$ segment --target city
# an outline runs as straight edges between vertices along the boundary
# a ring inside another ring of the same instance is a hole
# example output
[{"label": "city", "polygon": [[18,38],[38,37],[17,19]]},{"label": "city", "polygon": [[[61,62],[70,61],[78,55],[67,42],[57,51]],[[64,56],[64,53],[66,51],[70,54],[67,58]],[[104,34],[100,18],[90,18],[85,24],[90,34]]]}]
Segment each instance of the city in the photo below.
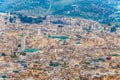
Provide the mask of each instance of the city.
[{"label": "city", "polygon": [[63,16],[48,15],[45,20],[44,19],[42,23],[38,24],[21,23],[19,18],[18,18],[12,23],[9,22],[11,16],[14,16],[10,13],[0,13],[0,80],[120,80],[120,28],[118,27],[115,32],[111,32],[112,27],[104,24],[101,24],[97,22],[90,19],[74,18]]}]

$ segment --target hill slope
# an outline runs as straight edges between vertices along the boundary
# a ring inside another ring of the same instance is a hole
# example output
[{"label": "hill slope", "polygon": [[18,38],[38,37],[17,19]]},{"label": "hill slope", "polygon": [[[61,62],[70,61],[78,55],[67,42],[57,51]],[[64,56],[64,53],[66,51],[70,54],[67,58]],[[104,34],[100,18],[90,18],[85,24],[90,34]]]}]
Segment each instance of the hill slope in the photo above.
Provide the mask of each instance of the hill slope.
[{"label": "hill slope", "polygon": [[9,12],[7,11],[20,13],[26,15],[39,16],[43,16],[48,14],[61,15],[69,16],[74,17],[80,17],[88,19],[92,19],[102,23],[110,25],[111,24],[116,24],[120,23],[120,8],[119,3],[120,5],[120,0],[0,0],[0,11],[5,12]]}]

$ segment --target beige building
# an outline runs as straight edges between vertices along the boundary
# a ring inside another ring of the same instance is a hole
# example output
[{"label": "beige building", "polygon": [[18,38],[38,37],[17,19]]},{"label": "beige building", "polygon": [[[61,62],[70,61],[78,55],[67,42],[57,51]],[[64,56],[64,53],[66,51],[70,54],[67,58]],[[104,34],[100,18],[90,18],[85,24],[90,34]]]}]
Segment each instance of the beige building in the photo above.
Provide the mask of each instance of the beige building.
[{"label": "beige building", "polygon": [[105,40],[101,38],[89,38],[91,39],[86,38],[88,39],[83,39],[81,42],[83,46],[100,46],[105,44]]}]

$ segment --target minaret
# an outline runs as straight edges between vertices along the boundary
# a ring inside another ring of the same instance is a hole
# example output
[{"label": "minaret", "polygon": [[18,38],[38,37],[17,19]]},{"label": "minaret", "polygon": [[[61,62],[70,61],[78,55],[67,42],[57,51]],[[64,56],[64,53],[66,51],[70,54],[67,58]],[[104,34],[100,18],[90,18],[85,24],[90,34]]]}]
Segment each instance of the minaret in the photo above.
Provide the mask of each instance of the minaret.
[{"label": "minaret", "polygon": [[38,38],[42,38],[41,32],[41,28],[37,28],[38,32]]},{"label": "minaret", "polygon": [[40,36],[41,31],[39,27],[38,30],[38,36]]},{"label": "minaret", "polygon": [[19,20],[17,16],[16,23],[16,27],[20,26],[19,25]]},{"label": "minaret", "polygon": [[8,11],[8,22],[9,22],[11,15],[10,11],[9,13]]},{"label": "minaret", "polygon": [[24,51],[25,49],[25,39],[24,34],[22,34],[20,35],[21,39],[21,51]]}]

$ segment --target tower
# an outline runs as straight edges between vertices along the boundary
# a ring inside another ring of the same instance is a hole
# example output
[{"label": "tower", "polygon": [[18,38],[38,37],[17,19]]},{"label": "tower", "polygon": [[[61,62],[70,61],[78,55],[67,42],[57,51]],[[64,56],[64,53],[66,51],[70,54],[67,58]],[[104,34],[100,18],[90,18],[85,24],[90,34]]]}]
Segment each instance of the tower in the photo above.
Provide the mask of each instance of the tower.
[{"label": "tower", "polygon": [[20,21],[21,20],[17,17],[15,21],[16,25],[16,27],[19,27]]},{"label": "tower", "polygon": [[37,28],[38,32],[37,35],[38,33],[38,38],[42,38],[41,32],[41,28]]},{"label": "tower", "polygon": [[10,11],[9,13],[8,11],[8,22],[9,22],[11,15]]},{"label": "tower", "polygon": [[38,30],[38,36],[40,36],[41,31],[39,27]]},{"label": "tower", "polygon": [[20,35],[21,41],[21,51],[24,51],[25,49],[25,39],[24,34],[22,34]]}]

